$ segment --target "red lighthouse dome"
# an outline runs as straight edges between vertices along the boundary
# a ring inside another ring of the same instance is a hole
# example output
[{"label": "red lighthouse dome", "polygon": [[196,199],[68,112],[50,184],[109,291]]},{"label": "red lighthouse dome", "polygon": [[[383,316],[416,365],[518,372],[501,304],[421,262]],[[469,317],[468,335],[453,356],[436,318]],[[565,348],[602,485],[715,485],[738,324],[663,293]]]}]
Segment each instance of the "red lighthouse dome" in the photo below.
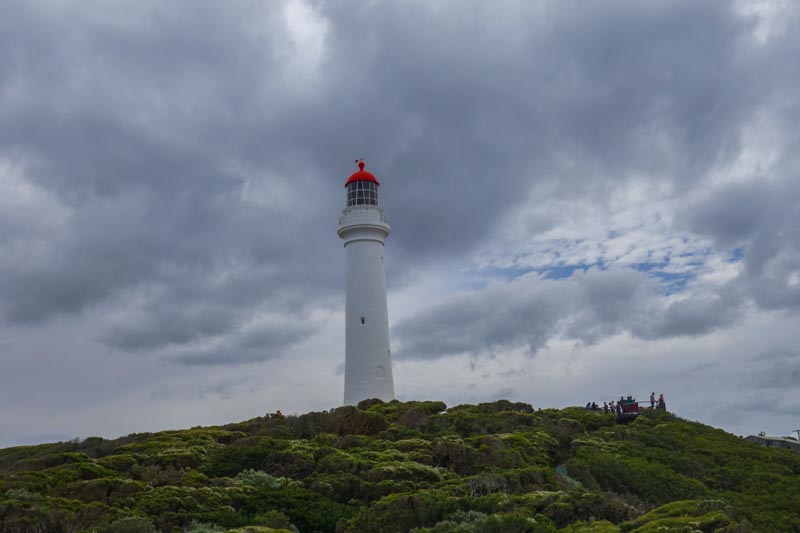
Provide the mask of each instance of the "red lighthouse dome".
[{"label": "red lighthouse dome", "polygon": [[375,183],[376,185],[380,185],[379,181],[375,177],[372,173],[364,170],[365,164],[363,161],[358,161],[359,170],[351,175],[348,179],[345,184],[345,188],[352,183],[360,181],[365,181]]}]

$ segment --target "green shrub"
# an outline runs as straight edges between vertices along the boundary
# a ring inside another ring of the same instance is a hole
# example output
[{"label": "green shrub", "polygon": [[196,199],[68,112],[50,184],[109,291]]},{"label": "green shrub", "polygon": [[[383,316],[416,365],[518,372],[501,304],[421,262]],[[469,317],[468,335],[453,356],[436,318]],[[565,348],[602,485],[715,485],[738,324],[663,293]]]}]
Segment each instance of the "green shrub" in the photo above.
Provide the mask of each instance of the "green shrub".
[{"label": "green shrub", "polygon": [[287,516],[294,525],[301,531],[334,531],[338,520],[349,518],[354,512],[346,506],[334,503],[317,493],[301,487],[293,486],[288,486],[278,490],[257,489],[247,494],[239,510],[242,514],[252,517],[258,516],[278,509]]},{"label": "green shrub", "polygon": [[133,496],[139,492],[145,490],[145,485],[140,482],[130,480],[106,477],[85,481],[79,481],[72,483],[58,491],[59,495],[70,498],[87,502],[96,501],[112,502],[126,499]]},{"label": "green shrub", "polygon": [[225,528],[214,524],[202,522],[196,520],[192,520],[189,525],[184,528],[183,533],[223,533],[225,530]]},{"label": "green shrub", "polygon": [[[707,527],[720,527],[734,524],[728,515],[732,507],[722,500],[683,500],[669,503],[652,510],[644,515],[620,525],[623,531],[656,531],[660,527],[672,527],[681,528],[688,524],[695,524],[693,527],[702,531],[715,531]],[[704,524],[704,529],[698,524]]]},{"label": "green shrub", "polygon": [[374,467],[365,473],[365,480],[373,482],[377,482],[385,480],[406,480],[427,483],[437,482],[442,480],[442,476],[440,472],[434,468],[423,465],[413,462],[395,462]]},{"label": "green shrub", "polygon": [[283,513],[277,510],[273,510],[254,517],[253,521],[259,524],[273,529],[286,530],[297,532],[298,530],[290,521],[288,517]]},{"label": "green shrub", "polygon": [[484,513],[473,511],[463,511],[459,510],[452,514],[445,520],[440,521],[430,528],[413,528],[410,533],[469,533],[475,531],[477,524],[484,522],[488,516]]},{"label": "green shrub", "polygon": [[117,455],[110,455],[97,459],[97,463],[108,468],[121,473],[130,473],[133,467],[138,464],[136,459],[130,454],[119,454]]},{"label": "green shrub", "polygon": [[[566,532],[723,530],[728,533],[800,531],[800,456],[762,448],[722,431],[659,412],[647,412],[629,425],[617,425],[613,416],[578,408],[533,410],[532,406],[504,401],[448,408],[441,402],[368,401],[361,405],[288,417],[275,413],[218,428],[201,428],[5,449],[0,451],[0,530],[4,533],[110,531],[111,525],[172,533],[237,528],[263,531],[296,527],[300,530],[346,533],[368,531],[552,531],[557,527]],[[581,487],[566,482],[565,474],[580,482]]]},{"label": "green shrub", "polygon": [[250,469],[241,472],[236,476],[236,480],[245,485],[259,488],[270,489],[279,489],[282,485],[278,479],[262,471]]},{"label": "green shrub", "polygon": [[387,422],[382,416],[369,412],[360,410],[355,407],[349,406],[344,406],[334,410],[325,428],[327,432],[333,433],[340,436],[345,435],[376,435],[387,427]]},{"label": "green shrub", "polygon": [[521,513],[511,513],[509,514],[499,514],[490,516],[482,523],[476,524],[475,533],[506,533],[510,532],[529,533],[548,533],[556,531],[549,522],[541,523],[535,519]]},{"label": "green shrub", "polygon": [[312,445],[306,443],[301,446],[293,447],[285,442],[269,438],[261,438],[256,440],[244,439],[237,441],[234,445],[225,447],[212,453],[208,461],[203,468],[204,472],[211,476],[235,476],[241,471],[250,469],[263,471],[278,477],[302,478],[314,471],[315,461]]},{"label": "green shrub", "polygon": [[143,517],[126,517],[115,521],[106,527],[98,530],[98,533],[159,533],[150,519]]},{"label": "green shrub", "polygon": [[23,487],[18,489],[9,489],[5,491],[5,498],[9,499],[22,500],[29,500],[38,498],[40,495],[36,492],[27,489]]},{"label": "green shrub", "polygon": [[697,517],[673,517],[658,519],[648,523],[636,529],[630,531],[633,533],[651,533],[672,532],[678,533],[682,532],[689,533],[693,533],[697,532],[708,533],[722,531],[730,527],[735,527],[736,525],[728,516],[721,512],[717,511]]},{"label": "green shrub", "polygon": [[442,467],[451,470],[460,475],[470,475],[478,472],[481,456],[480,452],[460,438],[451,436],[434,440],[431,450],[436,466]]}]

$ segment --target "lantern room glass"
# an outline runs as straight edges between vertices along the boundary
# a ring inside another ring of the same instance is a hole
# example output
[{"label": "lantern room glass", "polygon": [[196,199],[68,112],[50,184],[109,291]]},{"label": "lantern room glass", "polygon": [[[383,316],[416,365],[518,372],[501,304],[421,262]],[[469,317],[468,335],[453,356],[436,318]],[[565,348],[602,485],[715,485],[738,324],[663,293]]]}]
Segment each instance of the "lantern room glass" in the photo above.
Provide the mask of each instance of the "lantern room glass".
[{"label": "lantern room glass", "polygon": [[347,187],[347,207],[358,205],[378,205],[378,197],[377,184],[370,181],[361,180],[350,183]]}]

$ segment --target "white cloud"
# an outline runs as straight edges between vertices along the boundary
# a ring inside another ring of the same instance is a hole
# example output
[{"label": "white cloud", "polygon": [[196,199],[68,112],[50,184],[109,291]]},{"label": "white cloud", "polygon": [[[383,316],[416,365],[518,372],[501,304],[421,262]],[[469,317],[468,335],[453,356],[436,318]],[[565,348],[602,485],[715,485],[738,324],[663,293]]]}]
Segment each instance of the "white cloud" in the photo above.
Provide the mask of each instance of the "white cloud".
[{"label": "white cloud", "polygon": [[297,83],[301,89],[303,84],[318,80],[319,70],[326,57],[326,41],[329,30],[329,23],[319,12],[303,0],[289,0],[284,9],[284,14],[287,31],[287,42],[285,67],[287,70],[285,74],[288,83]]}]

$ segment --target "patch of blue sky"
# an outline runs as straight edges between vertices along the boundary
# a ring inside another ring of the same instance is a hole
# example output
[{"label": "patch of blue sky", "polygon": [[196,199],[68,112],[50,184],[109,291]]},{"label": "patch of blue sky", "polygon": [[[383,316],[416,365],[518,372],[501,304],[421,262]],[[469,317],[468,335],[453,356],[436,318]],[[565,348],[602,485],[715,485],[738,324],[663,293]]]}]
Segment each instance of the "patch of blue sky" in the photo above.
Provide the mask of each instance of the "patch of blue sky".
[{"label": "patch of blue sky", "polygon": [[490,267],[483,272],[491,278],[501,278],[510,281],[530,273],[536,270],[534,267],[517,265],[513,265],[508,267]]},{"label": "patch of blue sky", "polygon": [[597,264],[589,264],[582,263],[578,264],[554,264],[542,267],[522,266],[517,265],[506,267],[492,267],[481,272],[490,279],[503,279],[507,281],[511,281],[518,278],[533,272],[537,273],[544,279],[560,279],[569,278],[574,272],[579,270],[585,272],[590,268],[594,266],[602,268],[604,266]]},{"label": "patch of blue sky", "polygon": [[[570,250],[581,245],[582,240],[560,240],[543,253],[541,259],[549,258],[550,262],[531,265],[526,263],[527,255],[515,257],[509,266],[495,266],[480,270],[479,278],[484,282],[494,279],[513,280],[535,272],[543,279],[553,280],[566,279],[578,271],[585,272],[592,268],[606,270],[619,262],[603,260],[602,256],[589,261],[582,261],[576,256],[577,261],[569,261]],[[649,259],[628,265],[628,267],[643,273],[648,277],[658,280],[666,294],[672,294],[681,291],[702,269],[708,259],[717,252],[710,248],[701,248],[672,254],[668,249],[665,254],[649,254]],[[731,260],[740,260],[743,254],[741,249],[736,249],[731,252]],[[616,232],[610,232],[610,237]]]},{"label": "patch of blue sky", "polygon": [[661,262],[647,262],[635,263],[631,265],[632,269],[642,272],[649,272],[665,268],[668,264],[670,260],[666,259]]},{"label": "patch of blue sky", "polygon": [[[577,271],[585,272],[591,268],[597,268],[605,271],[609,266],[602,262],[597,263],[559,264],[542,267],[533,267],[515,266],[499,268],[496,267],[482,271],[480,281],[473,280],[475,288],[483,287],[490,279],[503,279],[507,281],[511,281],[527,274],[534,272],[538,273],[543,279],[556,280],[569,278]],[[674,294],[684,289],[687,284],[696,277],[696,271],[703,265],[702,261],[693,261],[685,265],[688,269],[681,271],[670,271],[664,270],[668,265],[668,261],[658,263],[648,262],[634,264],[629,267],[644,273],[648,277],[659,281],[665,295]]]},{"label": "patch of blue sky", "polygon": [[665,295],[671,295],[679,292],[684,289],[688,282],[689,282],[696,277],[696,273],[691,271],[685,272],[648,271],[646,276],[659,280]]},{"label": "patch of blue sky", "polygon": [[698,267],[702,266],[702,261],[692,261],[683,265],[686,270],[678,271],[669,271],[665,270],[669,264],[669,258],[659,262],[643,262],[630,265],[632,269],[645,273],[648,278],[652,278],[659,281],[665,294],[670,295],[681,291],[686,285],[690,281],[696,276],[695,271]]},{"label": "patch of blue sky", "polygon": [[727,262],[731,263],[735,263],[743,260],[744,256],[744,247],[740,246],[731,251],[728,256]]},{"label": "patch of blue sky", "polygon": [[595,266],[592,264],[574,264],[570,265],[558,265],[536,269],[544,279],[562,279],[570,277],[575,271],[580,270],[585,273],[590,267]]}]

